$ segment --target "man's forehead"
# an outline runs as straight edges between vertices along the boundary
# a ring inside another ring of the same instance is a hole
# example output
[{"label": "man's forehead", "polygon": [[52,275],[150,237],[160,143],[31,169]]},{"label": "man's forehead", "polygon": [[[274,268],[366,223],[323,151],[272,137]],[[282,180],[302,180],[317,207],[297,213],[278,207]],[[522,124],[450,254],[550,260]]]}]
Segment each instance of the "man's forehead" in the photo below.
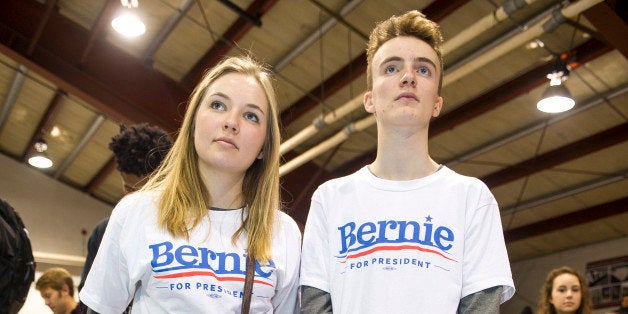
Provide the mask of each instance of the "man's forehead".
[{"label": "man's forehead", "polygon": [[410,36],[400,36],[391,39],[382,44],[375,53],[373,57],[373,65],[378,66],[390,59],[395,58],[405,61],[419,61],[422,59],[430,59],[435,65],[439,65],[440,61],[436,52],[428,43],[416,37]]}]

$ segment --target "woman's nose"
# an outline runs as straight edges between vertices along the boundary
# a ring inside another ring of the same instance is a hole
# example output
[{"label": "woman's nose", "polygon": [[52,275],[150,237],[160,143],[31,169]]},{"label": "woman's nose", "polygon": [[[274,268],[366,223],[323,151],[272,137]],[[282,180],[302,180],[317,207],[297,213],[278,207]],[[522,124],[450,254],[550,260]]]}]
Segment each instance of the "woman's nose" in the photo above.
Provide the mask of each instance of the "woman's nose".
[{"label": "woman's nose", "polygon": [[226,119],[224,123],[223,128],[225,131],[229,131],[234,133],[237,134],[239,130],[237,122],[235,118],[231,117],[230,117]]}]

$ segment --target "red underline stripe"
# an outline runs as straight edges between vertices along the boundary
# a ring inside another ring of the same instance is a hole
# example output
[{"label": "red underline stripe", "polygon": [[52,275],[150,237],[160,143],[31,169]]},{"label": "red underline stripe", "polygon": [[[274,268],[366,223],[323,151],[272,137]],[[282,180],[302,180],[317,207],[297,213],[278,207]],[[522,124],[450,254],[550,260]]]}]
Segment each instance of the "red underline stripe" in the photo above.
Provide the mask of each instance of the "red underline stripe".
[{"label": "red underline stripe", "polygon": [[[219,281],[237,281],[244,282],[245,280],[244,278],[236,277],[220,277],[216,276],[213,272],[203,271],[194,271],[190,272],[178,273],[158,276],[154,276],[154,278],[161,279],[166,279],[186,277],[199,276],[210,276],[215,278]],[[255,284],[256,283],[267,285],[272,287],[273,285],[267,282],[262,281],[258,280],[254,280]]]},{"label": "red underline stripe", "polygon": [[386,250],[389,251],[409,249],[412,249],[435,254],[452,261],[457,262],[457,261],[444,255],[441,253],[433,250],[421,248],[422,247],[407,245],[401,246],[381,246],[359,253],[347,256],[347,259],[355,258],[370,254],[376,251]]}]

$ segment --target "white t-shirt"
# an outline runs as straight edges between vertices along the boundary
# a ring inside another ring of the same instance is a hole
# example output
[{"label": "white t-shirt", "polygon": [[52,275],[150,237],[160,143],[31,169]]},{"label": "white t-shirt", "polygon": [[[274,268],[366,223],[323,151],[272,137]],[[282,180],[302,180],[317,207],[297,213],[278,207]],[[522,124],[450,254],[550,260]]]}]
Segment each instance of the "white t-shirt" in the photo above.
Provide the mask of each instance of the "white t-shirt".
[{"label": "white t-shirt", "polygon": [[[246,265],[246,235],[241,235],[235,247],[230,239],[241,223],[243,210],[210,210],[209,215],[190,234],[190,239],[174,238],[157,225],[157,194],[153,192],[137,192],[123,198],[113,211],[97,255],[79,298],[89,307],[99,313],[121,313],[133,299],[132,313],[239,313],[241,309]],[[256,262],[256,267],[251,305],[251,313],[294,313],[297,305],[298,277],[300,258],[301,233],[294,221],[283,212],[278,212],[272,240],[272,259],[270,263],[262,265]]]},{"label": "white t-shirt", "polygon": [[314,193],[304,235],[300,284],[313,287],[331,293],[333,313],[455,313],[461,299],[470,294],[495,286],[504,286],[501,301],[505,303],[515,292],[505,245],[498,206],[492,194],[480,180],[460,175],[445,167],[427,177],[408,181],[393,181],[377,178],[365,167],[354,174],[323,183]]}]

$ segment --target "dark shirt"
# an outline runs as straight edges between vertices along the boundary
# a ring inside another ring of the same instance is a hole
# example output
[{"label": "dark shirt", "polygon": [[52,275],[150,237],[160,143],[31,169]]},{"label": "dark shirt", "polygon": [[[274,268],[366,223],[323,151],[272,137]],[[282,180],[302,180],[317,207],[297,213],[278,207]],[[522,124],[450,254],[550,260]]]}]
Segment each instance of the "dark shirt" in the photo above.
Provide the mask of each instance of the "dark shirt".
[{"label": "dark shirt", "polygon": [[[85,264],[82,273],[80,282],[78,286],[78,290],[80,291],[84,285],[88,274],[90,270],[96,255],[101,242],[109,220],[109,216],[99,222],[94,229],[88,240],[87,249],[87,254]],[[87,309],[86,305],[79,301],[79,304],[77,308],[79,308],[81,312],[79,313],[87,313]]]}]

